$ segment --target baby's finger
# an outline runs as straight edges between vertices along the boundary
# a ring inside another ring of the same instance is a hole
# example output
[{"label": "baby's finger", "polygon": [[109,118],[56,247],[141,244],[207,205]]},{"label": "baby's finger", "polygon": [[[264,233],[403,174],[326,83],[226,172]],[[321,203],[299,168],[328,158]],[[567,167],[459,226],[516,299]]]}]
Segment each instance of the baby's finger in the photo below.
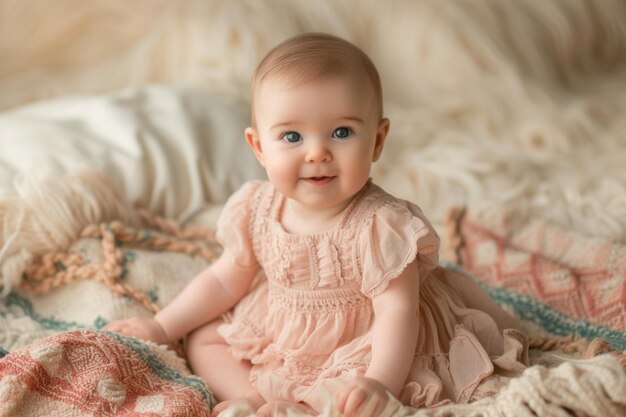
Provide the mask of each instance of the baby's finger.
[{"label": "baby's finger", "polygon": [[367,398],[366,392],[361,389],[357,387],[351,391],[346,401],[345,408],[343,413],[345,417],[355,417],[358,415],[357,413],[362,404]]},{"label": "baby's finger", "polygon": [[106,330],[126,335],[130,336],[139,337],[141,338],[142,332],[135,327],[131,326],[126,323],[115,323],[108,328],[104,328]]},{"label": "baby's finger", "polygon": [[114,322],[112,323],[108,323],[107,325],[103,326],[103,329],[106,330],[110,331],[115,332],[119,331],[119,329],[123,328],[123,324],[119,322]]},{"label": "baby's finger", "polygon": [[383,413],[385,410],[386,406],[388,402],[386,398],[383,398],[379,396],[377,396],[377,401],[373,410],[371,414],[371,417],[383,417]]},{"label": "baby's finger", "polygon": [[351,392],[354,388],[354,385],[350,384],[343,389],[339,391],[339,393],[337,397],[337,406],[340,413],[344,414],[347,399]]},{"label": "baby's finger", "polygon": [[373,417],[378,415],[375,412],[380,402],[377,395],[371,395],[365,397],[367,401],[363,401],[356,413],[356,417]]}]

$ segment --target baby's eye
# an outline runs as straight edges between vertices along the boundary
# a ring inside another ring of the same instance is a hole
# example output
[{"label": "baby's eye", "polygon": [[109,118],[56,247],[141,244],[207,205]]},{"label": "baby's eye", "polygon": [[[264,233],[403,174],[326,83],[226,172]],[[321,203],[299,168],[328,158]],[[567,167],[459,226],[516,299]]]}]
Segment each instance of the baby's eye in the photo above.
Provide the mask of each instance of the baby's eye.
[{"label": "baby's eye", "polygon": [[296,143],[300,141],[301,140],[301,136],[299,133],[295,132],[287,132],[282,135],[282,139],[283,139],[290,143]]},{"label": "baby's eye", "polygon": [[335,138],[343,139],[347,138],[353,134],[354,133],[351,128],[345,127],[340,127],[336,129],[333,132],[332,136]]}]

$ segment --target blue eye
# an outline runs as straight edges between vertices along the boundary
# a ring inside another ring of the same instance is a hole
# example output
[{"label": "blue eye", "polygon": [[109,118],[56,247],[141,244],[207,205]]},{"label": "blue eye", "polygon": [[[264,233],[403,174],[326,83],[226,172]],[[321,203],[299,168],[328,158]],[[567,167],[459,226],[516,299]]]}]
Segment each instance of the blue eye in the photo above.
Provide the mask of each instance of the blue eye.
[{"label": "blue eye", "polygon": [[333,132],[332,136],[335,138],[343,139],[347,138],[353,134],[354,133],[351,128],[345,127],[340,127],[336,129]]},{"label": "blue eye", "polygon": [[296,143],[300,141],[301,139],[302,138],[300,134],[296,132],[286,132],[286,133],[282,135],[282,139],[283,139],[290,143]]}]

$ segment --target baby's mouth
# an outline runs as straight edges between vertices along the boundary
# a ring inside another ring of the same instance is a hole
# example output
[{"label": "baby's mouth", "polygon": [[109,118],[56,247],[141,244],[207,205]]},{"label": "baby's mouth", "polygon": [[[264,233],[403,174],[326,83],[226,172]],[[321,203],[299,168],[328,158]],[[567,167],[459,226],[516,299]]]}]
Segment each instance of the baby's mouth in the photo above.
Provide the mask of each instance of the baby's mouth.
[{"label": "baby's mouth", "polygon": [[303,178],[303,180],[311,184],[316,185],[324,185],[329,183],[334,179],[337,177],[333,176],[317,176],[315,177],[311,177]]}]

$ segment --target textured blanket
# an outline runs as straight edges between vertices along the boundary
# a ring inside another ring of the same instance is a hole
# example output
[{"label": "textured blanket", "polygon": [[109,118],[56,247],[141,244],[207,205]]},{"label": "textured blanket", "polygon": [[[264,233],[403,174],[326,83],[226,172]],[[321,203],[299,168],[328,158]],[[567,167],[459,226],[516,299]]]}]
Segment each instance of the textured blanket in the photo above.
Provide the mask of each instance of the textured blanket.
[{"label": "textured blanket", "polygon": [[[208,414],[215,400],[199,378],[191,375],[177,346],[160,346],[99,330],[108,321],[134,314],[150,314],[169,301],[192,276],[208,264],[220,250],[213,239],[211,230],[194,227],[181,229],[175,223],[143,214],[144,227],[132,228],[116,222],[88,227],[67,252],[50,253],[33,261],[27,269],[25,279],[19,290],[5,299],[0,307],[0,344],[3,356],[0,360],[0,415],[47,415],[80,416],[137,415],[200,416]],[[524,292],[512,285],[497,285],[484,273],[481,281],[497,300],[520,316],[531,338],[518,337],[514,351],[522,356],[531,343],[530,367],[514,378],[511,373],[498,372],[480,385],[468,405],[455,405],[429,410],[414,410],[392,402],[386,411],[391,415],[495,415],[510,415],[511,411],[552,415],[559,410],[571,410],[576,415],[603,416],[622,415],[626,410],[626,373],[622,368],[626,363],[619,350],[626,334],[620,324],[601,317],[582,326],[574,311],[555,304],[541,293]],[[474,228],[488,226],[456,216],[457,221],[450,223],[456,234],[451,239],[463,237],[464,245],[455,245],[456,253],[468,253]],[[251,411],[235,405],[225,412],[231,415],[248,415]],[[544,283],[558,285],[562,276],[548,274]],[[614,346],[603,339],[583,340],[579,336],[606,336]],[[325,416],[336,415],[330,400]],[[498,260],[482,257],[483,264]],[[458,265],[445,266],[459,269]]]},{"label": "textured blanket", "polygon": [[[479,386],[470,404],[429,410],[389,407],[388,414],[435,416],[573,415],[580,416],[625,416],[624,333],[626,214],[626,4],[623,0],[457,0],[334,1],[109,0],[105,2],[0,0],[0,284],[4,297],[0,303],[0,415],[201,415],[211,407],[211,395],[176,356],[181,346],[160,347],[99,331],[106,322],[131,315],[150,314],[168,302],[218,252],[209,235],[136,213],[135,205],[185,224],[195,222],[210,225],[222,202],[245,180],[262,175],[241,134],[249,122],[248,80],[259,59],[275,44],[301,32],[318,31],[336,34],[359,45],[379,67],[385,93],[385,113],[392,121],[384,153],[372,172],[374,181],[393,194],[419,204],[435,223],[453,206],[468,206],[466,216],[452,216],[448,235],[450,267],[470,273],[504,306],[519,316],[530,339],[518,343],[530,345],[530,367],[515,379],[499,374]],[[99,358],[118,361],[119,370],[107,374],[107,367],[89,368]],[[249,409],[233,407],[229,415],[249,415]],[[324,416],[335,414],[331,402]]]},{"label": "textured blanket", "polygon": [[197,416],[209,416],[213,399],[200,380],[190,375],[182,360],[164,349],[115,334],[83,330],[74,330],[57,334],[12,352],[0,362],[0,414],[22,416],[88,416],[133,415]]},{"label": "textured blanket", "polygon": [[480,278],[483,285],[495,299],[510,306],[517,314],[539,325],[554,334],[567,335],[572,333],[589,338],[601,337],[610,342],[615,348],[626,349],[626,245],[588,236],[541,221],[530,221],[523,215],[513,210],[500,211],[491,209],[474,210],[469,213],[462,209],[452,211],[448,225],[451,233],[449,255],[464,268]]}]

